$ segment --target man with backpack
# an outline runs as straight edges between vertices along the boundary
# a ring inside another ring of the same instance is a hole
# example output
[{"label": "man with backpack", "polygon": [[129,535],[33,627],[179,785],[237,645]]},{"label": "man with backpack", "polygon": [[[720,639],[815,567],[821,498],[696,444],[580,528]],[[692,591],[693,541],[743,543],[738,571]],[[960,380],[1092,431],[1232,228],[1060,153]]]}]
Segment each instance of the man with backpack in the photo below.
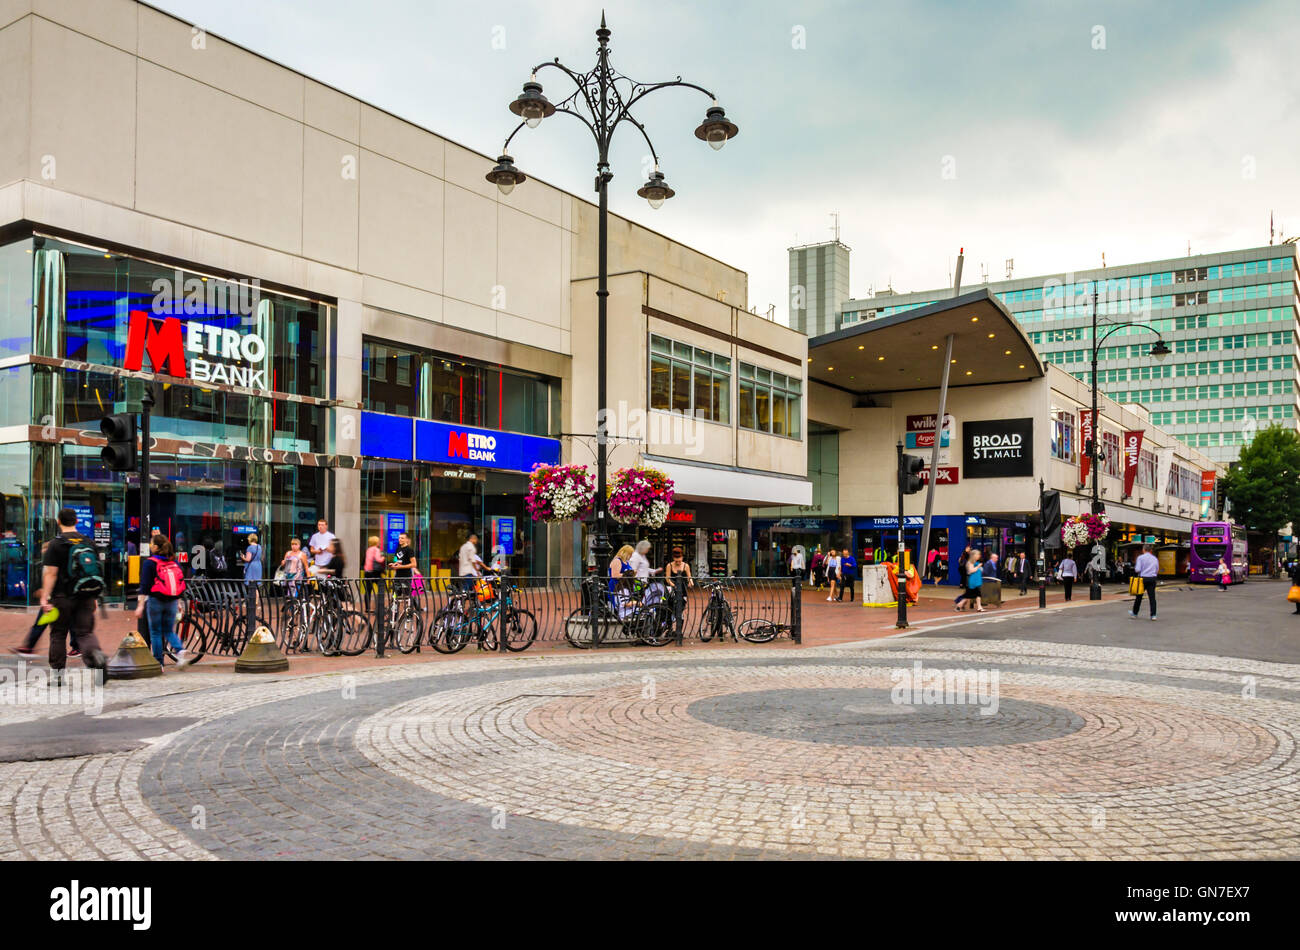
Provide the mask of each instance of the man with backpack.
[{"label": "man with backpack", "polygon": [[48,542],[44,553],[40,605],[43,610],[56,609],[58,615],[49,625],[49,664],[52,671],[62,671],[66,666],[68,634],[72,635],[74,647],[81,653],[83,664],[92,669],[104,669],[108,661],[94,634],[95,610],[98,599],[106,589],[99,558],[92,542],[76,530],[77,514],[71,507],[63,507],[57,515],[60,533]]}]

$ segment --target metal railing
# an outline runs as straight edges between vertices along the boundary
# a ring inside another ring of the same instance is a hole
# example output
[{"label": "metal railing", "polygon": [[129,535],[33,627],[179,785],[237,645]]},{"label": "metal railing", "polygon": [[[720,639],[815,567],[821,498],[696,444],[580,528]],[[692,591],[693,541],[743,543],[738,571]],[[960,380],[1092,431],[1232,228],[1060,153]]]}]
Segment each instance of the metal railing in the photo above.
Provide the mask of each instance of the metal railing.
[{"label": "metal railing", "polygon": [[257,627],[266,627],[285,654],[357,655],[369,649],[407,653],[429,649],[453,653],[474,641],[482,649],[524,650],[534,643],[563,643],[582,649],[618,644],[666,645],[721,638],[766,642],[779,638],[802,639],[798,582],[787,578],[741,578],[617,580],[597,577],[490,577],[481,579],[444,577],[280,580],[246,581],[198,578],[188,581],[177,631],[194,656],[238,656]]}]

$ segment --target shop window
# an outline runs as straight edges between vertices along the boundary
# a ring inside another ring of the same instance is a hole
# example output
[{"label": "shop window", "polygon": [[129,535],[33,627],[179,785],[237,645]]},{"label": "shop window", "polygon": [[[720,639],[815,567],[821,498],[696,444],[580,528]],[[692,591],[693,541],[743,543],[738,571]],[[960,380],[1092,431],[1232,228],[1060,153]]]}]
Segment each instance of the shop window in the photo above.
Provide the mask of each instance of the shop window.
[{"label": "shop window", "polygon": [[[802,383],[800,379],[742,362],[739,366],[739,385],[740,403],[739,420],[741,427],[794,438],[800,438],[802,425]],[[750,400],[754,408],[750,412]]]},{"label": "shop window", "polygon": [[262,289],[247,280],[226,280],[48,238],[41,238],[41,267],[51,271],[62,269],[65,288],[63,313],[57,330],[62,342],[57,356],[120,369],[125,352],[130,312],[144,310],[156,318],[173,316],[187,326],[195,324],[257,336],[263,341],[265,355],[259,363],[186,351],[186,360],[191,364],[200,357],[236,367],[265,370],[264,382],[251,388],[316,397],[324,396],[322,367],[325,362],[322,331],[330,307],[319,302]]},{"label": "shop window", "polygon": [[729,423],[731,362],[727,357],[651,334],[650,339],[650,383],[649,404],[651,409],[670,410],[708,421]]},{"label": "shop window", "polygon": [[1052,457],[1069,462],[1074,462],[1075,418],[1073,413],[1062,409],[1052,409],[1052,440],[1051,447]]},{"label": "shop window", "polygon": [[1103,447],[1105,454],[1104,473],[1118,478],[1122,471],[1123,462],[1120,447],[1120,438],[1118,434],[1104,430],[1102,434]]}]

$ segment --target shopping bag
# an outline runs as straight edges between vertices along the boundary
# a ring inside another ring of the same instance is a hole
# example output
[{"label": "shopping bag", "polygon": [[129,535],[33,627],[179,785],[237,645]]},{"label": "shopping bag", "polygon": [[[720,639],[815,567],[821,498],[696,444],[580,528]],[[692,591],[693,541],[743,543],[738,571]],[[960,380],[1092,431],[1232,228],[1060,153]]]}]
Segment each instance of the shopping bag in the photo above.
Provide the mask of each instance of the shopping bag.
[{"label": "shopping bag", "polygon": [[1292,603],[1300,603],[1300,585],[1293,585],[1290,589],[1287,598],[1288,601]]},{"label": "shopping bag", "polygon": [[1134,596],[1144,593],[1144,588],[1142,577],[1135,575],[1129,579],[1129,594]]}]

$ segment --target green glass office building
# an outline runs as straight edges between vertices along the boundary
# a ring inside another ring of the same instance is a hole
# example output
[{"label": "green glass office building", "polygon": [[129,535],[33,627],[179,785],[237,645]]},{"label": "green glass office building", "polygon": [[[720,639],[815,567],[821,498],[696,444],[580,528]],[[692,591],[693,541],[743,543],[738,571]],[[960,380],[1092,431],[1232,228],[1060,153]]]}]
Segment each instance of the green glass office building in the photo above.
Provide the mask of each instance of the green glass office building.
[{"label": "green glass office building", "polygon": [[[1161,362],[1148,356],[1155,334],[1140,328],[1112,333],[1099,353],[1098,378],[1101,390],[1118,402],[1143,404],[1150,412],[1151,422],[1217,461],[1232,462],[1258,428],[1277,423],[1295,427],[1300,419],[1300,327],[1297,323],[1297,245],[1291,243],[1145,263],[1001,281],[986,285],[1013,313],[1044,359],[1087,381],[1090,373],[1092,295],[1097,292],[1099,322],[1144,322],[1160,333],[1174,353]],[[841,326],[919,307],[951,295],[947,289],[850,300],[842,307]]]}]

